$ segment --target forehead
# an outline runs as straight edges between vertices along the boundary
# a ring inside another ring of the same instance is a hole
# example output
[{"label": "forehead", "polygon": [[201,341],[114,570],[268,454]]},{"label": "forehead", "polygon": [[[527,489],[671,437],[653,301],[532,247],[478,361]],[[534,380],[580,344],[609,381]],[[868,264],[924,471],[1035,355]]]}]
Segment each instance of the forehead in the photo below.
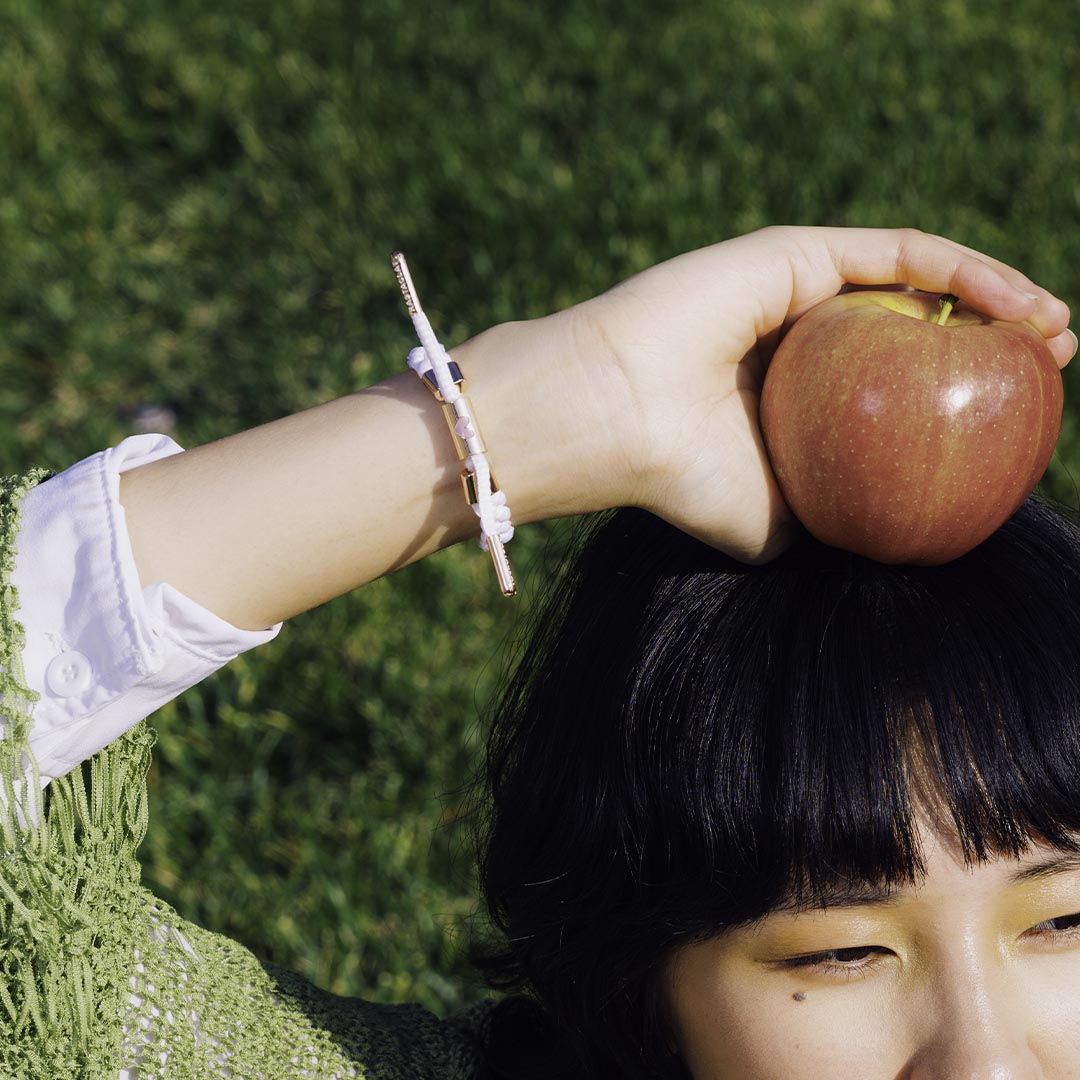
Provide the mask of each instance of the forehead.
[{"label": "forehead", "polygon": [[1072,834],[1076,847],[1070,848],[1035,841],[1018,855],[1000,854],[981,861],[974,861],[966,857],[962,844],[955,831],[943,827],[928,814],[922,813],[916,818],[923,869],[911,882],[892,885],[854,880],[838,880],[813,889],[813,901],[792,899],[780,906],[780,910],[795,912],[823,908],[849,908],[873,906],[895,906],[917,898],[927,903],[939,900],[956,902],[969,892],[976,897],[988,897],[995,891],[1067,873],[1080,873],[1080,834]]},{"label": "forehead", "polygon": [[926,873],[917,887],[923,889],[938,887],[945,889],[959,888],[976,881],[980,887],[998,882],[1004,885],[1011,885],[1046,877],[1053,874],[1080,870],[1080,834],[1071,834],[1076,847],[1064,847],[1034,840],[1018,855],[1000,854],[983,861],[973,862],[965,857],[963,846],[954,831],[940,828],[920,814],[918,825]]}]

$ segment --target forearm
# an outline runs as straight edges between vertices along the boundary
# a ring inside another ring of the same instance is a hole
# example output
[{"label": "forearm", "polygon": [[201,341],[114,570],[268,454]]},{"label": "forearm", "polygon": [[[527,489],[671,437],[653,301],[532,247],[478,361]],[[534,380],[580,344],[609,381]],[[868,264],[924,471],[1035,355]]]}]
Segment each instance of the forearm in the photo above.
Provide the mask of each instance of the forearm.
[{"label": "forearm", "polygon": [[[121,478],[121,497],[142,585],[165,581],[240,629],[259,629],[289,618],[440,549],[479,535],[479,521],[463,498],[458,462],[438,404],[411,371],[376,386],[127,472]],[[616,505],[616,467],[599,419],[607,393],[618,394],[617,377],[602,369],[601,345],[583,333],[581,322],[565,313],[539,320],[496,327],[451,351],[463,370],[495,475],[506,494],[517,524]]]},{"label": "forearm", "polygon": [[[1071,357],[1076,343],[1066,330],[1069,309],[1016,272],[942,239],[910,230],[774,227],[677,257],[637,275],[600,297],[545,319],[499,325],[452,351],[462,367],[494,472],[518,523],[624,505],[641,505],[693,536],[746,562],[772,558],[791,542],[795,530],[772,471],[758,423],[758,400],[765,368],[782,328],[846,283],[879,284],[902,281],[928,291],[958,291],[971,306],[1005,321],[1027,320],[1044,334],[1061,366]],[[398,567],[478,533],[478,521],[461,496],[458,463],[438,405],[409,371],[376,387],[125,473],[120,486],[142,584],[165,581],[240,629],[261,629],[329,600]]]}]

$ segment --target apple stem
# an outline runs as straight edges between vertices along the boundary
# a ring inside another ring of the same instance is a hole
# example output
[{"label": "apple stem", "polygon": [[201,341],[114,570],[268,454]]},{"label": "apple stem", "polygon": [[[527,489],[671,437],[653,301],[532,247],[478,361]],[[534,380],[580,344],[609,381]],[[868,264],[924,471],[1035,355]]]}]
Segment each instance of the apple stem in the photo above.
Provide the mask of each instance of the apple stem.
[{"label": "apple stem", "polygon": [[953,307],[958,301],[958,297],[952,294],[943,294],[939,299],[941,309],[940,314],[937,320],[937,325],[944,325]]}]

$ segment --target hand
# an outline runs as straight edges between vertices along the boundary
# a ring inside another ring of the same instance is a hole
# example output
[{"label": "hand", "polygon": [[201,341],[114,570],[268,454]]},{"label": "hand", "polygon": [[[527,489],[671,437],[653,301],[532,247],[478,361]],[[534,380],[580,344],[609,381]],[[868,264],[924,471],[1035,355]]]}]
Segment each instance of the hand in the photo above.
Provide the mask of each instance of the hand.
[{"label": "hand", "polygon": [[772,474],[758,422],[758,402],[767,365],[782,335],[802,313],[852,285],[895,285],[956,294],[974,308],[1005,321],[1027,321],[1042,333],[1062,368],[1076,351],[1076,339],[1067,329],[1069,308],[1015,269],[944,238],[909,230],[775,226],[674,258],[638,274],[573,311],[593,327],[625,381],[630,406],[622,408],[617,433],[632,482],[623,501],[644,507],[709,544],[745,562],[765,562],[790,545],[798,531]]}]

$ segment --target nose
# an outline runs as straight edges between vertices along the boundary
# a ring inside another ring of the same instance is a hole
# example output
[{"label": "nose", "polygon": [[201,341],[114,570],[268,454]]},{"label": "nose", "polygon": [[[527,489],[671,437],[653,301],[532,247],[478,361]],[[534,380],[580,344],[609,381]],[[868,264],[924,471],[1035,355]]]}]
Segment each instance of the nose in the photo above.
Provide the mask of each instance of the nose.
[{"label": "nose", "polygon": [[989,1033],[958,1029],[942,1030],[934,1040],[919,1049],[896,1080],[1042,1080],[1042,1074],[1025,1041],[1005,1031]]},{"label": "nose", "polygon": [[896,1080],[1045,1080],[1038,1060],[1028,1041],[1027,1011],[1014,986],[1010,987],[1006,972],[993,982],[986,981],[984,968],[980,975],[969,971],[969,978],[960,978],[935,1001],[934,1015],[919,1041],[919,1046]]}]

